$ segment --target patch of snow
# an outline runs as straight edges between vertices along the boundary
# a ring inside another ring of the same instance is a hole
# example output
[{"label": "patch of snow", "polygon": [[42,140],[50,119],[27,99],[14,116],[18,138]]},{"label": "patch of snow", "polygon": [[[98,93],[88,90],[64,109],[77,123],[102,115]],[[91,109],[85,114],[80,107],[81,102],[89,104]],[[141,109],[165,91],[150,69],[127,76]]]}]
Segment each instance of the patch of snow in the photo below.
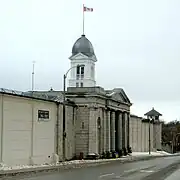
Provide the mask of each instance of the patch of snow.
[{"label": "patch of snow", "polygon": [[163,151],[156,151],[159,153],[166,155],[171,155],[173,154]]},{"label": "patch of snow", "polygon": [[[163,155],[161,156],[166,155],[173,155],[169,153],[164,151],[157,151],[155,152],[151,152],[150,156],[151,155],[152,156],[160,156]],[[132,152],[132,156],[149,156],[149,154],[149,152]]]},{"label": "patch of snow", "polygon": [[[48,164],[32,165],[25,165],[9,166],[5,165],[7,164],[0,163],[0,169],[1,171],[16,170],[32,168],[46,167],[55,166],[62,166],[76,164],[85,164],[92,163],[101,162],[118,161],[116,160],[121,161],[121,160],[123,161],[127,159],[127,160],[132,158],[133,157],[142,157],[149,156],[149,154],[148,152],[132,152],[132,154],[127,156],[122,156],[121,158],[107,159],[88,160],[79,160],[67,161],[59,163],[53,164]],[[167,155],[171,155],[171,154],[164,151],[158,151],[156,152],[151,152],[151,154],[150,156],[154,156]]]}]

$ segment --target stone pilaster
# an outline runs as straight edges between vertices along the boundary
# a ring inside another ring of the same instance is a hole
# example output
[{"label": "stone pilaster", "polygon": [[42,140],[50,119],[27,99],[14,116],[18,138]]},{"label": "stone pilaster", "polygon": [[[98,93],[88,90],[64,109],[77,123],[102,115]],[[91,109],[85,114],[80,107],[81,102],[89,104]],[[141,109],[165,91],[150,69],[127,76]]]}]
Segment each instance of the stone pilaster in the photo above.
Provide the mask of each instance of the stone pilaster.
[{"label": "stone pilaster", "polygon": [[98,140],[97,133],[97,123],[96,114],[96,110],[94,108],[90,108],[89,124],[89,147],[88,152],[91,153],[98,153],[98,149],[97,138]]},{"label": "stone pilaster", "polygon": [[118,121],[117,125],[118,123],[118,129],[117,127],[118,133],[118,148],[119,150],[122,149],[122,113],[119,113],[118,116]]},{"label": "stone pilaster", "polygon": [[106,134],[107,131],[106,126],[107,122],[105,121],[107,121],[106,112],[103,108],[103,150],[104,152],[107,151],[107,146],[106,148],[107,144],[106,146],[106,140],[107,138],[106,139],[107,133]]},{"label": "stone pilaster", "polygon": [[115,112],[111,112],[111,132],[110,130],[111,134],[111,150],[114,151],[115,149]]},{"label": "stone pilaster", "polygon": [[106,111],[106,150],[109,151],[110,151],[110,141],[111,143],[110,136],[110,111]]}]

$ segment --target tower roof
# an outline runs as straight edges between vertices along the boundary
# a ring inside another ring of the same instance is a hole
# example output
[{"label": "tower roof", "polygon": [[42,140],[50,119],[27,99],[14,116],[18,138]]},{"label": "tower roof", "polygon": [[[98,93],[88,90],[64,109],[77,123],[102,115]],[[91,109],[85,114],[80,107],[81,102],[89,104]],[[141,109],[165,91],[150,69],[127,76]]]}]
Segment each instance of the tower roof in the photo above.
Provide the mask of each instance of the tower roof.
[{"label": "tower roof", "polygon": [[95,56],[94,49],[91,42],[87,39],[85,35],[83,35],[78,39],[77,39],[73,46],[72,51],[72,55],[77,55],[75,54],[81,53],[89,57],[94,56]]},{"label": "tower roof", "polygon": [[145,114],[143,115],[148,116],[162,116],[162,114],[161,114],[153,108],[151,109],[153,110],[151,110]]}]

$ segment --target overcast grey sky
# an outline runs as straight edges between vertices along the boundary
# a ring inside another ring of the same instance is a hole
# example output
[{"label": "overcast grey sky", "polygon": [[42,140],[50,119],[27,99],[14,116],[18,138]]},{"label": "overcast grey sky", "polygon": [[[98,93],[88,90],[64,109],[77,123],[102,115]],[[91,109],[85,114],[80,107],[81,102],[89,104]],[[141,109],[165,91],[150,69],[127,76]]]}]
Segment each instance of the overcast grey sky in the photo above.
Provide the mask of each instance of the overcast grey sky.
[{"label": "overcast grey sky", "polygon": [[51,87],[57,90],[62,89],[62,78],[63,74],[70,66],[69,58],[73,44],[82,34],[82,4],[94,8],[94,13],[85,13],[85,33],[87,37],[93,44],[98,61],[96,65],[96,76],[97,84],[107,89],[118,87],[122,87],[134,104],[132,108],[132,112],[141,116],[153,107],[164,114],[164,119],[169,121],[176,118],[180,119],[180,82],[179,78],[180,60],[180,26],[179,22],[180,16],[180,0],[114,0],[110,1],[106,0],[13,0],[0,0],[0,87],[26,91],[31,88],[31,81],[32,61],[36,60],[35,69],[35,88],[38,90],[47,90]]}]

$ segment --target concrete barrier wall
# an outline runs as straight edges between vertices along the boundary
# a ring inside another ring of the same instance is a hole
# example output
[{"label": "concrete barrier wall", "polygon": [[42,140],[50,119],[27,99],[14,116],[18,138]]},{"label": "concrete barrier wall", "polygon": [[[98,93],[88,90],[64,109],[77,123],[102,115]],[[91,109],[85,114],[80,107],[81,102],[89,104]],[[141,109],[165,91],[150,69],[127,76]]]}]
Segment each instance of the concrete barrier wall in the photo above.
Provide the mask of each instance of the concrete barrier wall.
[{"label": "concrete barrier wall", "polygon": [[[0,161],[8,165],[34,164],[38,164],[49,163],[55,160],[54,157],[57,153],[60,159],[64,158],[63,157],[63,131],[62,127],[63,117],[63,108],[62,104],[58,104],[54,102],[23,97],[17,96],[16,95],[0,94]],[[73,106],[66,106],[66,130],[67,136],[65,142],[65,159],[71,159],[75,154],[75,121],[76,111]],[[38,113],[40,111],[45,111],[49,113],[49,118],[39,118]]]},{"label": "concrete barrier wall", "polygon": [[[149,150],[149,123],[147,122],[142,122],[142,118],[137,116],[131,115],[130,118],[130,145],[132,149],[132,151],[137,152],[148,152]],[[151,151],[152,151],[156,150],[153,148],[154,140],[154,125],[152,124],[150,124],[150,135],[151,147]],[[160,139],[159,135],[158,138]]]},{"label": "concrete barrier wall", "polygon": [[[39,164],[44,163],[50,160],[52,156],[55,152],[55,144],[54,133],[56,121],[56,103],[46,102],[15,96],[5,95],[1,95],[1,117],[0,121],[1,127],[1,160],[7,164],[15,165],[16,164],[32,164],[30,163]],[[40,110],[49,111],[49,118],[45,119],[38,119],[38,111]]]}]

